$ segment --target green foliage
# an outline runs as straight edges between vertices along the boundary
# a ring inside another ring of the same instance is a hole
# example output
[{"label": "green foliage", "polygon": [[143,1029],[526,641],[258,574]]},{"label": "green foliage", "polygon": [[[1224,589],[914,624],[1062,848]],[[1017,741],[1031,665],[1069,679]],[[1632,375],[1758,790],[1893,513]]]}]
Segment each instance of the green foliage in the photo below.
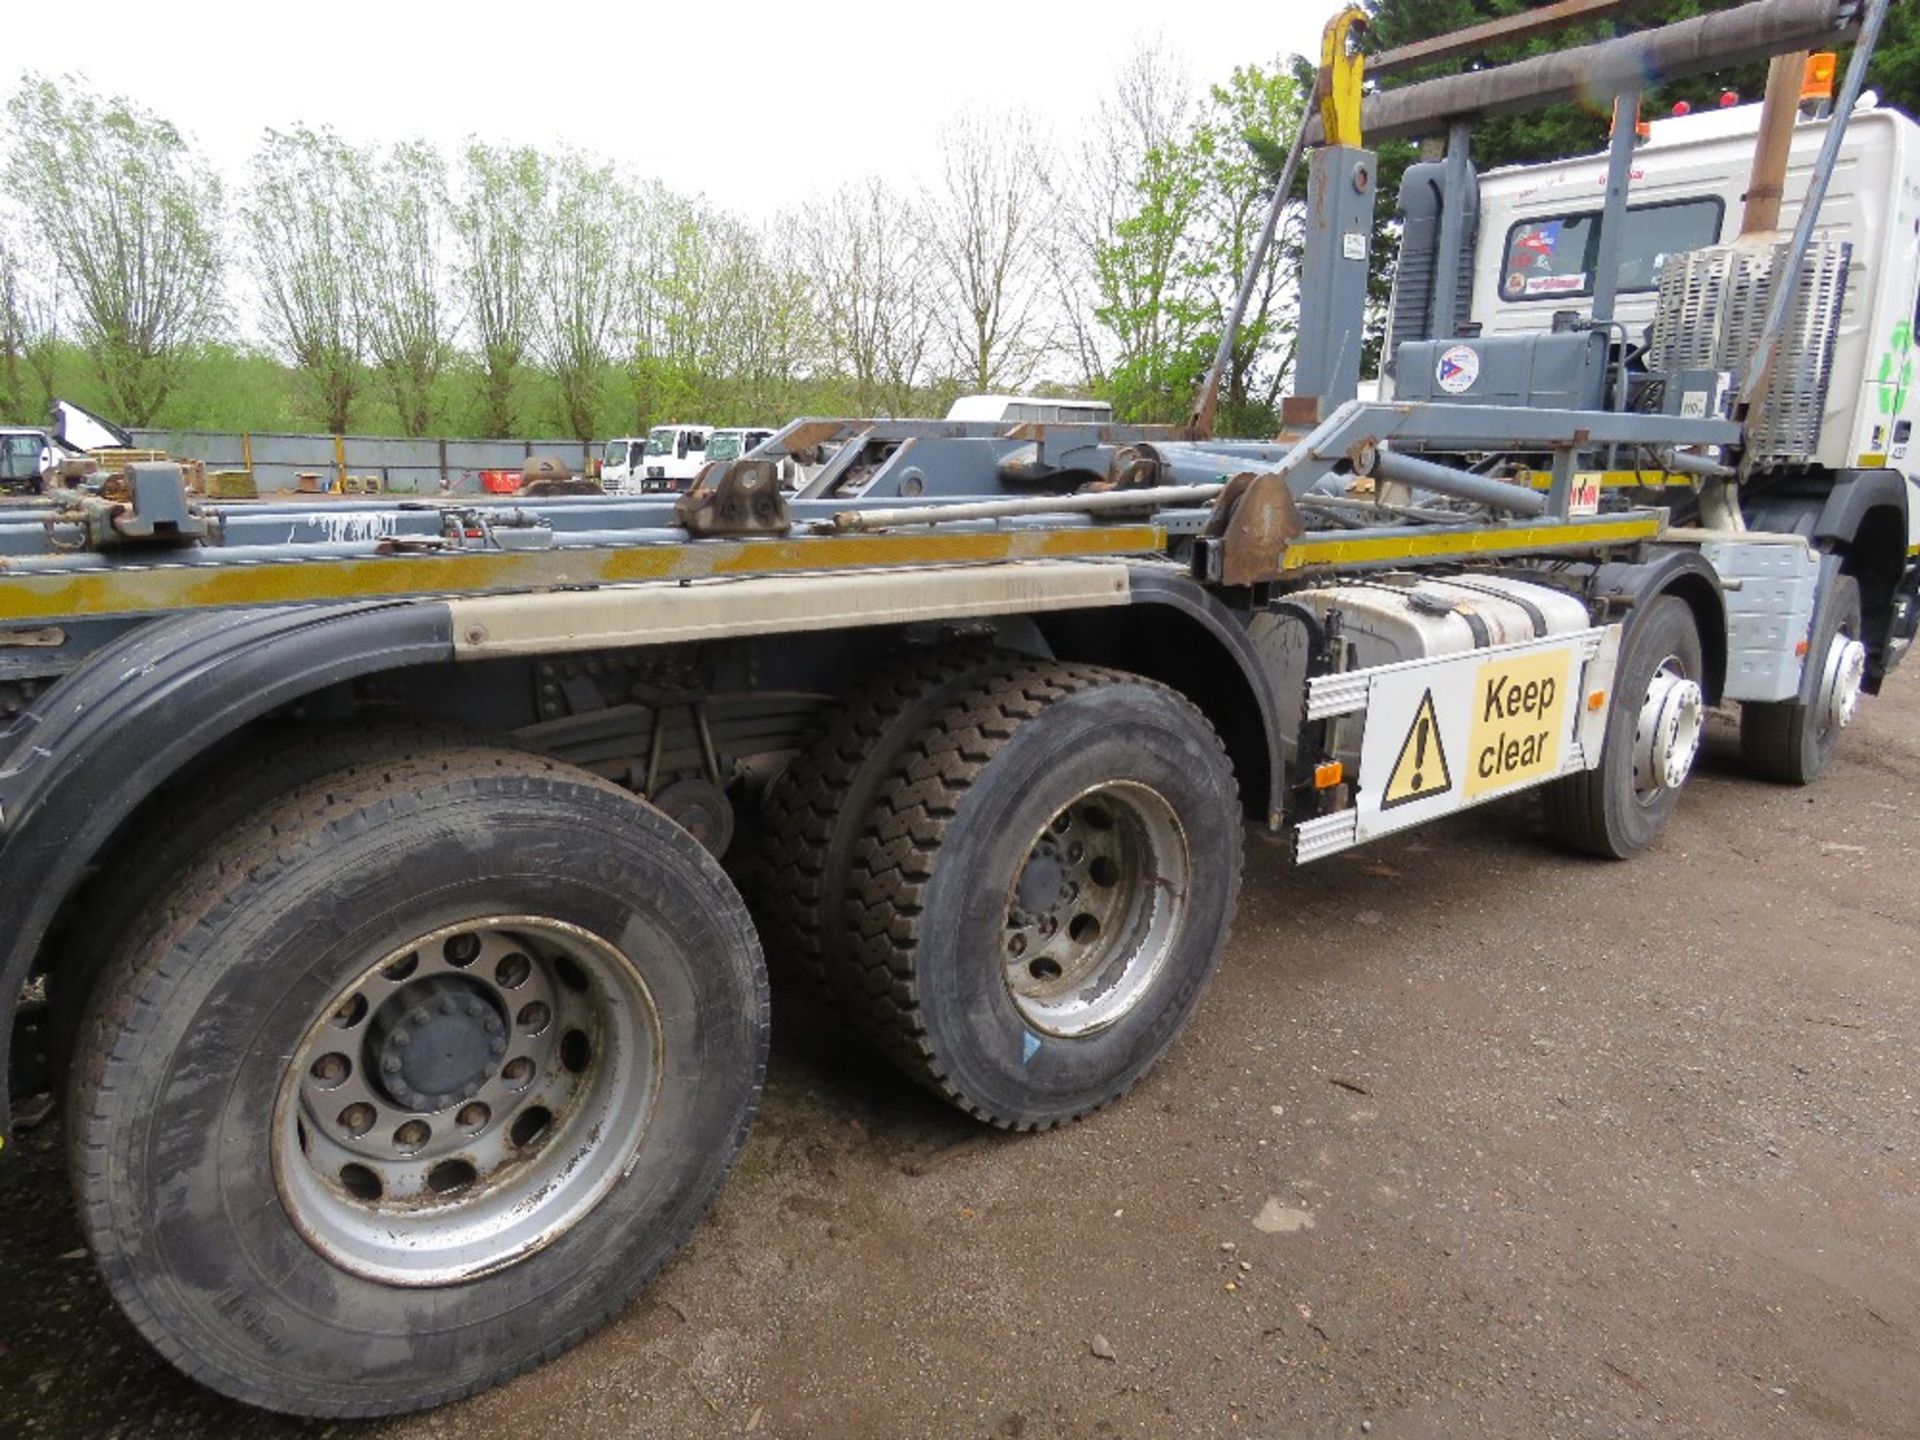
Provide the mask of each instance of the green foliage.
[{"label": "green foliage", "polygon": [[222,185],[169,122],[123,99],[96,101],[79,80],[28,76],[7,107],[13,141],[6,171],[9,188],[47,240],[69,292],[80,338],[114,412],[139,425],[150,421],[166,404],[188,352],[211,335],[217,322],[222,260],[219,243],[223,198]]},{"label": "green foliage", "polygon": [[[1094,272],[1099,294],[1095,315],[1115,339],[1117,352],[1102,388],[1120,417],[1148,423],[1184,420],[1217,347],[1222,325],[1261,230],[1304,94],[1292,76],[1247,65],[1237,69],[1226,84],[1212,87],[1191,124],[1170,139],[1144,149],[1124,208],[1095,249]],[[1268,255],[1228,364],[1219,416],[1222,433],[1253,434],[1273,431],[1279,389],[1291,358],[1291,347],[1276,344],[1291,313],[1290,272],[1278,247]]]}]

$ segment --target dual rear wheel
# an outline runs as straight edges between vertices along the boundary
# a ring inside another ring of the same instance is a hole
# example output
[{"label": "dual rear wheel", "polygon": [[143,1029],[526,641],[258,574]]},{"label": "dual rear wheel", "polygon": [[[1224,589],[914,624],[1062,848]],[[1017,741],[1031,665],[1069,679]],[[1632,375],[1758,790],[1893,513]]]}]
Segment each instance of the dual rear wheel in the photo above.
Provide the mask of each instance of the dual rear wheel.
[{"label": "dual rear wheel", "polygon": [[[70,1160],[83,1223],[110,1290],[142,1335],[184,1372],[241,1401],[301,1415],[366,1416],[434,1405],[497,1383],[574,1343],[628,1302],[692,1232],[740,1152],[764,1076],[769,1004],[758,939],[735,885],[693,837],[630,793],[562,763],[437,736],[332,738],[285,794],[273,763],[248,767],[124,851],[114,891],[137,899],[76,926],[65,1065]],[[1116,672],[972,652],[919,662],[812,773],[817,794],[773,812],[785,860],[810,867],[768,931],[802,947],[820,985],[914,1076],[976,1115],[1004,1126],[1039,1129],[1094,1110],[1131,1086],[1183,1026],[1219,956],[1239,879],[1239,803],[1225,754],[1200,714],[1169,690]]]}]

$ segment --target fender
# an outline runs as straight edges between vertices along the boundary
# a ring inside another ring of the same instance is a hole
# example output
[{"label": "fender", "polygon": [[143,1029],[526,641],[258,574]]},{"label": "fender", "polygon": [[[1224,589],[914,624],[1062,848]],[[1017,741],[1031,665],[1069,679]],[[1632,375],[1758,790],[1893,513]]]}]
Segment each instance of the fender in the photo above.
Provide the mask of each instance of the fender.
[{"label": "fender", "polygon": [[1692,609],[1702,645],[1708,703],[1718,703],[1724,689],[1728,659],[1726,613],[1719,577],[1708,562],[1691,548],[1650,547],[1646,559],[1636,562],[1608,562],[1595,568],[1591,590],[1596,598],[1635,609],[1666,593],[1680,598]]},{"label": "fender", "polygon": [[1912,604],[1901,597],[1913,593],[1919,571],[1914,562],[1910,482],[1899,472],[1883,469],[1841,471],[1825,484],[1813,485],[1810,478],[1784,490],[1763,493],[1747,504],[1752,527],[1801,535],[1820,548],[1842,550],[1847,558],[1842,569],[1860,582],[1869,662],[1865,689],[1877,694],[1882,682],[1906,652],[1914,619]]},{"label": "fender", "polygon": [[225,737],[279,706],[338,682],[387,669],[452,660],[452,621],[446,604],[432,601],[189,614],[144,624],[103,649],[46,692],[0,740],[0,957],[0,1139],[10,1138],[9,1064],[18,997],[43,939],[90,863],[142,801]]},{"label": "fender", "polygon": [[1199,708],[1222,737],[1241,783],[1244,807],[1249,817],[1279,826],[1287,792],[1279,713],[1266,671],[1248,637],[1243,617],[1190,577],[1158,566],[1129,566],[1131,605],[1125,612],[1110,609],[1054,612],[1035,617],[1056,658],[1104,664],[1147,676],[1180,691]]}]

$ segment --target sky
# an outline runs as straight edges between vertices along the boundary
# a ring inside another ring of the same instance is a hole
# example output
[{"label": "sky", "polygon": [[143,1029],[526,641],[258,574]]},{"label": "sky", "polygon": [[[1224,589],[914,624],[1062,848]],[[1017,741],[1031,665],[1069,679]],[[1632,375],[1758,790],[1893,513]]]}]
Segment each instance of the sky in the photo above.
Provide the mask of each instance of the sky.
[{"label": "sky", "polygon": [[358,143],[424,137],[451,153],[464,138],[586,148],[748,217],[768,220],[845,181],[876,174],[905,181],[929,177],[941,130],[961,112],[1025,109],[1058,141],[1069,142],[1124,61],[1139,45],[1156,43],[1182,63],[1197,86],[1227,78],[1234,66],[1316,51],[1319,29],[1336,7],[1215,0],[1203,9],[1142,0],[843,3],[626,5],[342,0],[295,6],[84,0],[84,31],[62,4],[10,4],[0,82],[10,91],[22,70],[84,74],[97,92],[126,96],[173,119],[237,185],[263,128],[328,124]]}]

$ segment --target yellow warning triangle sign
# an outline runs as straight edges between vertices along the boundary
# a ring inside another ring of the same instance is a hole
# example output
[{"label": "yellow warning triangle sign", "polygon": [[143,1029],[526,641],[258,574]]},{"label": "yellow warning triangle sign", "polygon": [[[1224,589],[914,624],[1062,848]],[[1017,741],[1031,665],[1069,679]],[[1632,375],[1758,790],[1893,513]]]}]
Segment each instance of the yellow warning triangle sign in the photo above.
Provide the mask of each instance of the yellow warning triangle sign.
[{"label": "yellow warning triangle sign", "polygon": [[1431,689],[1424,693],[1385,788],[1380,808],[1385,809],[1444,793],[1453,786],[1443,747]]}]

